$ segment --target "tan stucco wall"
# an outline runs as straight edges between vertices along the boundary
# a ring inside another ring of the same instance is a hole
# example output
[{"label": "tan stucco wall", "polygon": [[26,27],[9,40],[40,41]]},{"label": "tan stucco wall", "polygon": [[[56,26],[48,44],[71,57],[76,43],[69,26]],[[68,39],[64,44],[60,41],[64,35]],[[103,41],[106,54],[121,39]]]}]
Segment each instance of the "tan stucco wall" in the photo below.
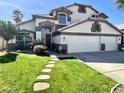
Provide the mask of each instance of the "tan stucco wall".
[{"label": "tan stucco wall", "polygon": [[35,26],[39,26],[39,23],[48,21],[52,23],[55,23],[55,20],[49,19],[40,18],[36,18],[36,22]]},{"label": "tan stucco wall", "polygon": [[[77,25],[65,30],[62,31],[67,32],[69,32],[78,33],[76,32],[81,33],[97,33],[95,32],[91,32],[92,24],[95,22],[93,21],[88,21]],[[104,22],[99,22],[99,23],[101,26],[102,31],[100,32],[103,34],[116,34],[121,35],[121,33],[120,33],[115,29],[106,23]]]},{"label": "tan stucco wall", "polygon": [[[0,51],[2,49],[3,39],[4,38],[0,37]],[[6,48],[6,41],[4,39],[4,48]]]},{"label": "tan stucco wall", "polygon": [[35,21],[33,19],[32,21],[22,24],[21,24],[17,26],[21,29],[20,30],[24,29],[32,31],[35,31]]},{"label": "tan stucco wall", "polygon": [[86,7],[86,13],[79,13],[78,10],[79,7],[75,5],[75,6],[68,7],[68,9],[72,11],[73,13],[71,16],[71,20],[72,18],[71,23],[78,21],[88,19],[86,18],[90,17],[94,14],[96,14],[96,12],[95,11],[88,7]]}]

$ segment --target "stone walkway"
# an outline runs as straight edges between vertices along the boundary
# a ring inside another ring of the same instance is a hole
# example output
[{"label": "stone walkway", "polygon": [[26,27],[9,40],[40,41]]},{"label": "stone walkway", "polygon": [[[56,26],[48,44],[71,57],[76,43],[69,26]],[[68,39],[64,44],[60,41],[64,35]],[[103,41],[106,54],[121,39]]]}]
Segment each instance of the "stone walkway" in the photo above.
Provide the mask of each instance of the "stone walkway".
[{"label": "stone walkway", "polygon": [[[50,79],[50,75],[49,75],[54,67],[55,67],[55,65],[58,59],[55,55],[51,55],[50,58],[50,60],[43,70],[41,70],[41,72],[42,74],[36,77],[38,78],[35,79],[40,80],[49,80]],[[50,86],[51,85],[47,82],[36,82],[35,84],[34,82],[33,89],[34,91],[38,91],[48,89]]]}]

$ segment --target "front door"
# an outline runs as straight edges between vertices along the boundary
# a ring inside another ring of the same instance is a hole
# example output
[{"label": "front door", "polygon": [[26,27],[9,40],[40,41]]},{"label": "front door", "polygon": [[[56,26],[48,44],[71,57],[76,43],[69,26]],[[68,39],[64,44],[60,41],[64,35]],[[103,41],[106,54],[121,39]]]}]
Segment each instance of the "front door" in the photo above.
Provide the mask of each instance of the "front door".
[{"label": "front door", "polygon": [[51,34],[46,34],[46,46],[49,48],[51,48]]}]

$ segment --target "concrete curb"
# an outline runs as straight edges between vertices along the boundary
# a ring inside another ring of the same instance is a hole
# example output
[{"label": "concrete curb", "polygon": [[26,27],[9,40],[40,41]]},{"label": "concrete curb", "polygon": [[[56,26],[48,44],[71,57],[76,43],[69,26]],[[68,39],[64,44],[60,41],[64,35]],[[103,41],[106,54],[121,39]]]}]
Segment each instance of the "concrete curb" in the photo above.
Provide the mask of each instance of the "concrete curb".
[{"label": "concrete curb", "polygon": [[122,84],[117,84],[112,88],[111,89],[110,93],[114,93],[114,90]]}]

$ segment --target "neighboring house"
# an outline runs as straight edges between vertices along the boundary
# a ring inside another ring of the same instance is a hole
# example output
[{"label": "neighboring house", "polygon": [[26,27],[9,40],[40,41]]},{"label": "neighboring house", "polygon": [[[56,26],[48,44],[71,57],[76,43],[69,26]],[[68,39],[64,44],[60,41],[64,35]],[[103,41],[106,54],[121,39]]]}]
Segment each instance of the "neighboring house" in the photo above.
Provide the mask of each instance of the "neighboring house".
[{"label": "neighboring house", "polygon": [[47,47],[51,48],[56,51],[61,52],[73,53],[78,52],[91,52],[110,51],[116,51],[119,49],[120,49],[121,42],[121,38],[122,32],[108,21],[108,16],[103,13],[98,11],[91,6],[82,4],[75,3],[67,6],[61,7],[51,10],[49,14],[36,14],[32,15],[32,19],[17,24],[18,27],[20,28],[21,32],[30,33],[31,36],[32,34],[32,40],[36,39],[38,41],[43,41],[47,46]]},{"label": "neighboring house", "polygon": [[122,44],[124,47],[124,24],[119,24],[121,25],[117,25],[115,26],[121,30],[123,34],[122,39]]},{"label": "neighboring house", "polygon": [[6,40],[5,42],[1,36],[0,37],[0,51],[3,51],[1,50],[6,49]]},{"label": "neighboring house", "polygon": [[[7,49],[9,50],[14,50],[15,48],[16,38],[15,40],[16,37],[13,38],[15,39],[12,39],[8,41],[8,46],[6,40],[4,40],[0,35],[0,51]],[[9,48],[7,48],[7,47],[8,47]]]}]

